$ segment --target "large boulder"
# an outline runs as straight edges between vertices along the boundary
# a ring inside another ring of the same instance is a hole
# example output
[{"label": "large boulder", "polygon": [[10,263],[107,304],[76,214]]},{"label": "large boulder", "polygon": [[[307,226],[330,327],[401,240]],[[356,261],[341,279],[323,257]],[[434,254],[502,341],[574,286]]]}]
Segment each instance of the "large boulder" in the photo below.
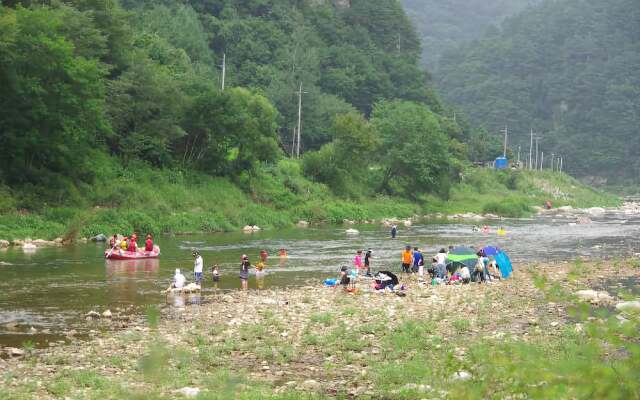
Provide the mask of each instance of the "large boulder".
[{"label": "large boulder", "polygon": [[348,229],[344,232],[348,235],[358,235],[359,233],[359,231],[355,229]]},{"label": "large boulder", "polygon": [[594,304],[606,304],[612,302],[613,298],[605,291],[597,291],[589,289],[587,290],[580,290],[575,293],[580,300]]},{"label": "large boulder", "polygon": [[91,241],[98,242],[105,242],[107,241],[107,237],[103,234],[99,234],[91,238]]},{"label": "large boulder", "polygon": [[595,217],[602,216],[606,213],[604,212],[606,212],[604,208],[598,207],[593,207],[585,210],[586,213],[592,216],[597,216]]},{"label": "large boulder", "polygon": [[623,302],[616,304],[616,309],[622,312],[629,313],[640,313],[640,301],[634,301]]},{"label": "large boulder", "polygon": [[4,248],[9,247],[10,243],[9,241],[5,240],[0,240],[0,248]]}]

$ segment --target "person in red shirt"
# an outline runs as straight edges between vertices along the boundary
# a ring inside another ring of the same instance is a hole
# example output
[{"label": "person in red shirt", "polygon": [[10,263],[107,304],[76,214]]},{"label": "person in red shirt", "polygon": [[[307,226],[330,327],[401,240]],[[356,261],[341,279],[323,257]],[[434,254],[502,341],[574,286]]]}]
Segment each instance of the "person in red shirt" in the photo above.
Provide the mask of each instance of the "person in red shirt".
[{"label": "person in red shirt", "polygon": [[127,249],[128,251],[133,253],[137,252],[138,247],[137,244],[137,236],[135,233],[131,236]]},{"label": "person in red shirt", "polygon": [[145,246],[145,251],[148,252],[152,252],[153,250],[153,242],[152,237],[149,233],[146,237]]}]

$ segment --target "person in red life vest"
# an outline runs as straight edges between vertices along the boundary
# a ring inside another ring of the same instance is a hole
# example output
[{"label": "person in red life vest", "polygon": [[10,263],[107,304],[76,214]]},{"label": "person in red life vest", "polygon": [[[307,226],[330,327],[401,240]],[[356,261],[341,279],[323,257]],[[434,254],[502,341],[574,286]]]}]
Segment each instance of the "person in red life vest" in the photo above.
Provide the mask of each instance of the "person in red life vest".
[{"label": "person in red life vest", "polygon": [[145,246],[145,252],[153,252],[153,242],[152,237],[149,233],[146,237]]},{"label": "person in red life vest", "polygon": [[129,252],[136,253],[138,248],[137,243],[137,234],[135,233],[133,233],[130,239],[127,249]]},{"label": "person in red life vest", "polygon": [[268,255],[267,251],[265,250],[261,250],[260,253],[260,257],[263,263],[267,261]]},{"label": "person in red life vest", "polygon": [[285,258],[288,257],[286,249],[283,248],[279,250],[279,255],[281,258]]}]

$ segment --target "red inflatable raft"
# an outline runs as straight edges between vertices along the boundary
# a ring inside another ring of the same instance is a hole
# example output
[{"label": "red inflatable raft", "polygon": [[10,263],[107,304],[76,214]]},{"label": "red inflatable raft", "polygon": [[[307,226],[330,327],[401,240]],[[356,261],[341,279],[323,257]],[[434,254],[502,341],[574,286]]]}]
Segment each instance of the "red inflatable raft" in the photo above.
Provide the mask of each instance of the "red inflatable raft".
[{"label": "red inflatable raft", "polygon": [[160,248],[154,244],[153,251],[149,252],[146,251],[130,252],[120,249],[109,249],[105,250],[105,258],[113,260],[130,260],[145,259],[158,258],[160,254]]}]

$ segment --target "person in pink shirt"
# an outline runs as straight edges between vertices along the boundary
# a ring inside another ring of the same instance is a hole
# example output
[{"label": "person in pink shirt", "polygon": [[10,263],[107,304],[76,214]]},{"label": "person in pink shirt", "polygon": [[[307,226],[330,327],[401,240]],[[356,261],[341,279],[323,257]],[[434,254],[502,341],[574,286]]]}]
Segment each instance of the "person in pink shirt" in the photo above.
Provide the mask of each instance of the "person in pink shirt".
[{"label": "person in pink shirt", "polygon": [[358,272],[364,269],[365,268],[364,265],[362,257],[362,250],[358,250],[356,255],[354,259],[354,266],[355,268]]}]

